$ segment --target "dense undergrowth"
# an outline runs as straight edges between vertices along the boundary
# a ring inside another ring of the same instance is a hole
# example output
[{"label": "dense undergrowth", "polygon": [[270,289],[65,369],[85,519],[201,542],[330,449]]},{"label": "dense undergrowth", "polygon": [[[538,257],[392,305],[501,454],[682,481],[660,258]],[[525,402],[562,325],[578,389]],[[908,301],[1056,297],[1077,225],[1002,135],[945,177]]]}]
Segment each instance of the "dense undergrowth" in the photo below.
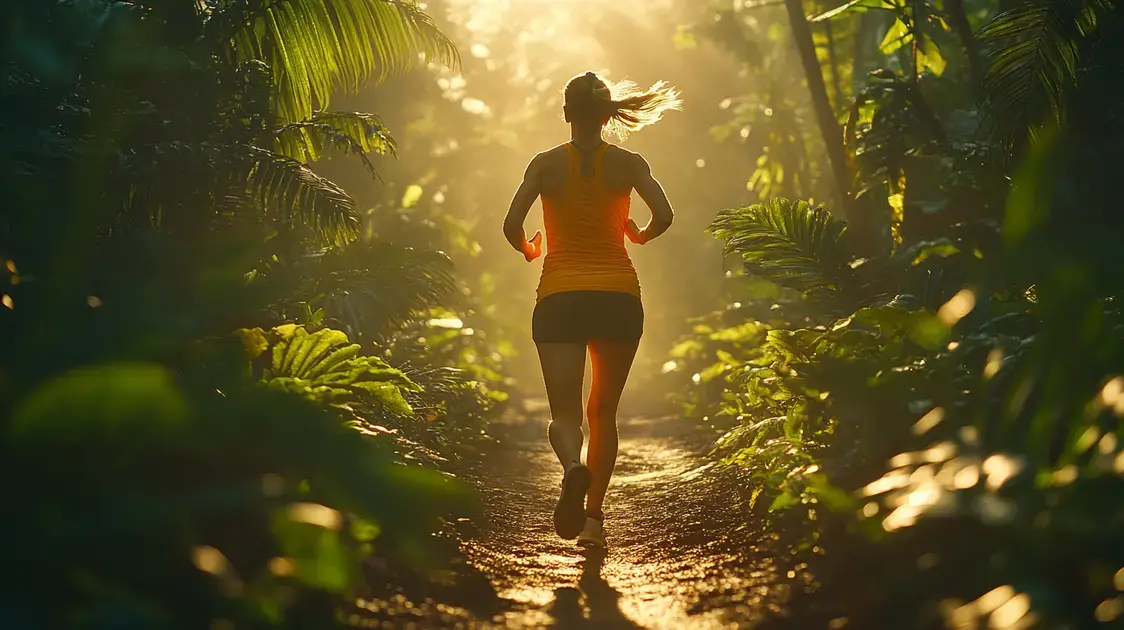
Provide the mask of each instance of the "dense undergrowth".
[{"label": "dense undergrowth", "polygon": [[[781,198],[718,213],[710,229],[738,264],[728,273],[727,308],[696,320],[693,331],[674,348],[664,369],[688,415],[724,428],[713,455],[742,474],[753,515],[785,533],[780,546],[815,579],[815,588],[796,595],[787,614],[766,621],[765,627],[898,628],[1089,628],[1124,623],[1124,454],[1120,419],[1124,414],[1124,321],[1119,244],[1124,233],[1116,208],[1114,174],[1124,167],[1120,57],[1124,36],[1124,8],[1116,2],[1023,4],[994,18],[965,43],[988,54],[980,75],[926,70],[925,48],[893,52],[855,95],[844,128],[847,163],[855,179],[850,223],[821,208]],[[919,14],[892,8],[904,34],[940,30],[942,22],[909,22],[925,15],[947,18],[950,7],[918,1]],[[820,21],[868,5],[851,3]],[[870,233],[880,234],[884,246],[871,247]],[[938,45],[939,32],[923,44]]]},{"label": "dense undergrowth", "polygon": [[[433,62],[457,63],[454,47],[415,4],[362,2],[194,3],[29,0],[4,4],[0,89],[0,177],[6,196],[0,227],[0,330],[0,486],[11,508],[1,527],[13,580],[0,597],[0,625],[6,628],[333,627],[380,615],[355,607],[356,598],[385,594],[387,579],[420,580],[446,563],[452,548],[435,535],[475,508],[455,475],[457,458],[480,441],[485,419],[503,405],[510,382],[492,341],[460,324],[473,315],[446,256],[425,243],[380,239],[348,193],[307,165],[331,150],[354,156],[375,174],[375,156],[395,153],[395,142],[374,114],[326,111],[332,92],[415,66],[420,52]],[[492,359],[470,365],[461,359],[469,351]]]}]

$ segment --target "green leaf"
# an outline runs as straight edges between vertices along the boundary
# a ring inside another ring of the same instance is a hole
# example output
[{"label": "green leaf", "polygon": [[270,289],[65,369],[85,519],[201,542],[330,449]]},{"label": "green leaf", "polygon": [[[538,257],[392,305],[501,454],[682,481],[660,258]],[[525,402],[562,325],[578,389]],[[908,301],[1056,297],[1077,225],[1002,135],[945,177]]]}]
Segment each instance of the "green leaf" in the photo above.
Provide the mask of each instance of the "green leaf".
[{"label": "green leaf", "polygon": [[805,201],[793,202],[783,198],[773,198],[766,203],[743,208],[721,210],[707,231],[725,241],[725,252],[741,254],[747,272],[814,297],[837,299],[845,298],[854,284],[854,275],[848,264],[851,259],[845,239],[846,225],[822,208],[812,208]]},{"label": "green leaf", "polygon": [[913,36],[906,24],[899,17],[890,27],[879,45],[879,49],[882,53],[887,55],[891,54],[906,44],[912,42]]},{"label": "green leaf", "polygon": [[421,388],[404,374],[379,357],[358,355],[362,348],[357,344],[350,344],[346,333],[332,329],[322,329],[310,335],[303,327],[286,327],[273,336],[282,338],[272,348],[273,369],[266,377],[266,383],[271,388],[292,392],[322,403],[342,403],[359,399],[365,399],[378,404],[384,411],[396,415],[410,415],[413,411],[403,392],[420,392]]},{"label": "green leaf", "polygon": [[306,163],[320,160],[325,154],[325,149],[330,146],[340,153],[358,156],[371,175],[377,179],[378,175],[367,154],[396,154],[396,144],[379,118],[371,114],[351,112],[315,113],[310,119],[282,126],[274,132],[274,150],[281,154]]},{"label": "green leaf", "polygon": [[332,94],[338,91],[356,92],[370,78],[380,81],[420,66],[425,62],[436,62],[455,67],[459,65],[459,57],[453,42],[441,32],[417,3],[410,0],[279,0],[266,3],[228,3],[208,19],[208,31],[218,37],[231,35],[239,64],[262,59],[273,67],[277,106],[285,122],[311,119],[315,110],[327,108]]},{"label": "green leaf", "polygon": [[273,534],[277,539],[282,551],[294,564],[294,578],[309,586],[342,594],[350,590],[354,584],[358,572],[357,559],[351,556],[344,545],[338,530],[313,523],[294,520],[289,510],[280,510],[275,513],[273,521]]},{"label": "green leaf", "polygon": [[296,220],[310,227],[326,244],[342,245],[355,239],[359,233],[359,217],[354,199],[336,184],[312,171],[308,166],[297,160],[281,154],[251,146],[240,147],[234,166],[240,175],[244,173],[244,179],[249,198],[261,208],[274,213],[273,217],[281,222]]},{"label": "green leaf", "polygon": [[318,257],[308,274],[318,280],[308,296],[322,306],[329,318],[343,322],[362,339],[379,338],[397,330],[404,324],[428,318],[427,311],[447,302],[449,297],[459,293],[459,285],[450,258],[442,252],[419,250],[378,239],[362,239]]},{"label": "green leaf", "polygon": [[947,66],[947,62],[936,45],[931,42],[927,42],[925,46],[921,48],[917,51],[917,63],[919,68],[928,70],[933,74],[937,76],[941,75]]},{"label": "green leaf", "polygon": [[695,354],[703,350],[703,344],[695,339],[689,338],[680,342],[674,346],[669,354],[673,358],[685,358]]},{"label": "green leaf", "polygon": [[751,342],[763,340],[765,329],[764,325],[755,321],[751,321],[740,325],[724,328],[709,335],[709,338],[714,341],[735,342]]},{"label": "green leaf", "polygon": [[935,351],[947,345],[951,333],[949,328],[934,315],[927,314],[916,319],[910,332],[910,338],[919,345],[931,351]]},{"label": "green leaf", "polygon": [[251,360],[255,359],[269,349],[269,341],[261,328],[254,328],[252,329],[240,329],[235,333],[241,340],[246,353],[246,357]]},{"label": "green leaf", "polygon": [[813,494],[818,501],[834,512],[841,514],[852,512],[857,509],[857,502],[852,495],[831,483],[825,475],[819,474],[809,475],[806,480]]},{"label": "green leaf", "polygon": [[777,496],[768,508],[770,512],[787,509],[796,505],[799,504],[799,498],[792,490],[786,490]]},{"label": "green leaf", "polygon": [[302,348],[297,360],[292,366],[290,375],[307,378],[306,374],[319,363],[329,359],[333,348],[346,345],[350,342],[345,332],[332,329],[323,329],[301,340]]},{"label": "green leaf", "polygon": [[1050,0],[1030,0],[996,16],[979,31],[980,40],[993,51],[988,57],[983,87],[994,113],[993,122],[1000,136],[1009,142],[1018,142],[1037,135],[1036,128],[1040,125],[1054,126],[1064,120],[1064,104],[1067,91],[1077,83],[1079,50],[1087,38],[1093,37],[1099,21],[1117,9],[1113,0],[1081,0],[1073,2],[1061,2]]},{"label": "green leaf", "polygon": [[354,384],[354,387],[365,390],[388,412],[395,415],[406,416],[413,413],[413,409],[403,395],[401,389],[392,383],[382,382],[360,382]]},{"label": "green leaf", "polygon": [[1059,136],[1055,127],[1037,143],[1018,167],[1013,178],[1003,225],[1003,240],[1009,245],[1018,245],[1041,228],[1047,220],[1054,204],[1051,198],[1057,177],[1057,153],[1055,149]]},{"label": "green leaf", "polygon": [[415,206],[421,198],[424,192],[421,186],[416,184],[412,184],[407,187],[402,199],[401,204],[403,208],[411,208]]},{"label": "green leaf", "polygon": [[943,258],[960,253],[960,249],[955,245],[946,239],[940,239],[927,242],[920,247],[914,250],[916,254],[910,264],[914,266],[918,265],[932,257],[938,257]]},{"label": "green leaf", "polygon": [[176,434],[189,417],[187,403],[168,370],[159,365],[139,363],[119,363],[79,369],[46,382],[27,396],[15,409],[9,430],[11,439],[18,444],[68,444],[92,447],[96,444],[112,444],[114,454],[123,460],[146,449],[157,447],[158,442]]}]

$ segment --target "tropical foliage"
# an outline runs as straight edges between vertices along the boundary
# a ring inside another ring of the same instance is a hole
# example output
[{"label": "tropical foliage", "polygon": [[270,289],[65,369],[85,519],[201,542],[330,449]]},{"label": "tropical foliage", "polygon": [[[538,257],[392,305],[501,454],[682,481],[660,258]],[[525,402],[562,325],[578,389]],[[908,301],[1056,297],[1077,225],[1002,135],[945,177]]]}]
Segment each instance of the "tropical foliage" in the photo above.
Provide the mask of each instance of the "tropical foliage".
[{"label": "tropical foliage", "polygon": [[[722,430],[713,453],[747,484],[747,508],[780,531],[794,570],[809,572],[814,588],[794,598],[789,611],[764,622],[765,627],[947,628],[1088,627],[1119,620],[1122,557],[1117,553],[1124,471],[1119,418],[1120,277],[1116,263],[1121,223],[1102,211],[1121,160],[1117,107],[1124,101],[1119,65],[1108,57],[1124,41],[1119,3],[1074,4],[1049,0],[997,8],[980,3],[849,3],[808,14],[818,52],[842,33],[860,39],[881,23],[886,32],[874,57],[856,38],[853,77],[879,63],[852,91],[832,79],[842,62],[836,53],[813,60],[828,73],[828,105],[842,122],[841,139],[848,175],[841,190],[847,221],[816,204],[777,198],[719,212],[709,231],[724,242],[731,266],[725,308],[697,319],[669,356],[665,378],[679,384],[675,398],[689,414]],[[805,186],[794,195],[806,199],[817,192]]]},{"label": "tropical foliage", "polygon": [[[660,247],[635,251],[651,317],[629,392],[671,391],[682,412],[716,435],[713,456],[744,490],[747,521],[777,533],[778,568],[811,584],[762,625],[793,628],[1096,627],[1124,619],[1120,546],[1123,391],[1119,200],[1113,184],[1124,162],[1124,6],[1116,0],[687,1],[583,5],[387,0],[12,0],[0,4],[0,184],[6,194],[0,229],[0,483],[14,515],[2,524],[15,583],[0,596],[3,627],[309,627],[404,622],[392,610],[368,603],[450,579],[450,522],[473,511],[459,476],[519,389],[511,374],[534,374],[534,353],[517,353],[514,340],[527,334],[533,277],[495,228],[532,150],[555,140],[561,82],[585,66],[668,80],[689,95],[687,115],[629,140],[649,159],[677,206],[677,224]],[[471,13],[484,4],[509,11],[491,22]],[[461,59],[453,36],[473,51]]]},{"label": "tropical foliage", "polygon": [[375,0],[191,3],[27,0],[0,7],[6,29],[0,60],[0,176],[9,195],[0,224],[0,323],[5,339],[0,357],[0,457],[4,490],[21,516],[0,528],[13,544],[19,583],[0,596],[0,617],[12,627],[332,627],[375,614],[355,607],[356,598],[380,590],[391,575],[440,566],[449,550],[434,537],[452,517],[470,513],[470,498],[447,470],[454,453],[432,434],[458,406],[489,408],[495,402],[452,362],[405,361],[388,349],[435,308],[454,307],[458,285],[444,254],[371,239],[354,197],[309,165],[332,151],[353,156],[374,176],[378,156],[394,155],[396,143],[378,117],[368,113],[326,111],[330,94],[412,68],[421,54],[431,61],[457,63],[457,52],[416,3]]}]

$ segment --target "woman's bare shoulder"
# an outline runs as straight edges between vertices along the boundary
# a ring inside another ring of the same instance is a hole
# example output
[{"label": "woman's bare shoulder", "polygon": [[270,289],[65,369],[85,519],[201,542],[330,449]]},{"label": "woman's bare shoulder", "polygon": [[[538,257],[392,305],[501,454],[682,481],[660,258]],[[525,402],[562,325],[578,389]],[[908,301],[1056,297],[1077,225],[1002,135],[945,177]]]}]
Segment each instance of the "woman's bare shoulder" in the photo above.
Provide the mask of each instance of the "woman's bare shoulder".
[{"label": "woman's bare shoulder", "polygon": [[606,154],[607,158],[622,166],[631,167],[646,163],[645,159],[641,154],[613,144],[610,144]]},{"label": "woman's bare shoulder", "polygon": [[619,145],[609,143],[607,151],[612,154],[628,159],[631,158],[640,157],[639,153],[634,152]]},{"label": "woman's bare shoulder", "polygon": [[542,151],[536,154],[531,161],[531,166],[539,168],[549,168],[565,164],[567,157],[567,151],[565,145],[563,144]]}]

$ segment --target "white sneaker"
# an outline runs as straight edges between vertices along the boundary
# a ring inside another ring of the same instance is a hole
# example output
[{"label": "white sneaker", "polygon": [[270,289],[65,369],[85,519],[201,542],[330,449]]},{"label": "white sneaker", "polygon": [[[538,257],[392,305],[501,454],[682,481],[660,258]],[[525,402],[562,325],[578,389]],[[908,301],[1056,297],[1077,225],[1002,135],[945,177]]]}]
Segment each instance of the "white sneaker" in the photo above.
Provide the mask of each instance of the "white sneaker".
[{"label": "white sneaker", "polygon": [[595,548],[606,549],[606,542],[602,520],[587,516],[584,528],[577,537],[577,544],[586,548]]}]

